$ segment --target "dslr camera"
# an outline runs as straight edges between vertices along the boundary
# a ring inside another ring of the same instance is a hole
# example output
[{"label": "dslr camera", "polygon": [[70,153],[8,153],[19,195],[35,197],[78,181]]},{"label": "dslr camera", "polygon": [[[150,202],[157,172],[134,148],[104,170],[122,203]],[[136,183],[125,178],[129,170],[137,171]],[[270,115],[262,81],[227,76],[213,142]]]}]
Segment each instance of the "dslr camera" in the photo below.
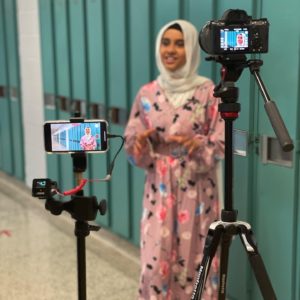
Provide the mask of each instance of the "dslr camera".
[{"label": "dslr camera", "polygon": [[221,20],[213,20],[206,23],[201,30],[199,36],[199,43],[202,49],[207,53],[212,55],[235,54],[258,53],[264,53],[268,52],[268,45],[269,23],[266,18],[258,19],[253,19],[243,10],[237,10],[230,9],[225,11]]}]

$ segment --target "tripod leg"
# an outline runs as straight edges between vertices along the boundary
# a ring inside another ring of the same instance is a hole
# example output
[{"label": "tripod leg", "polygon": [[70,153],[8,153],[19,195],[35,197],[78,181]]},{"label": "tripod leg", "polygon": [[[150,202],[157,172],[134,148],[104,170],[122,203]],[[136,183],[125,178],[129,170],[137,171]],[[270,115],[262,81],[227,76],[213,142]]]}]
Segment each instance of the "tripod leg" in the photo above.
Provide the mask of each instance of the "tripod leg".
[{"label": "tripod leg", "polygon": [[247,252],[249,260],[251,264],[253,270],[262,295],[265,300],[277,300],[275,293],[268,275],[264,264],[262,258],[259,253],[255,242],[252,237],[252,231],[244,225],[239,227],[241,228],[240,237],[245,248]]},{"label": "tripod leg", "polygon": [[234,226],[226,226],[225,228],[225,232],[222,237],[221,247],[220,266],[220,281],[218,299],[221,300],[225,300],[226,298],[226,290],[227,276],[228,266],[229,248],[231,244],[232,238],[232,236],[236,234],[236,230]]},{"label": "tripod leg", "polygon": [[219,222],[216,222],[211,225],[209,229],[207,237],[206,237],[202,260],[199,268],[199,272],[196,280],[194,289],[191,300],[200,300],[202,295],[206,280],[208,275],[212,260],[216,252],[220,239],[222,232],[222,227],[218,226],[214,226]]}]

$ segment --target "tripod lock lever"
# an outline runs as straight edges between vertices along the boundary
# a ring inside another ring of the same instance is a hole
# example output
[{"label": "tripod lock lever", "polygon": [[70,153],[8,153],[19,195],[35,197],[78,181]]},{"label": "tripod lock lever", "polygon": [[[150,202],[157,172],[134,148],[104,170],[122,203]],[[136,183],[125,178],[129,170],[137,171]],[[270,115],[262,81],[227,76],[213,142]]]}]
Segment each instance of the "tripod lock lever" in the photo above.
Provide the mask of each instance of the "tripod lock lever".
[{"label": "tripod lock lever", "polygon": [[290,136],[278,109],[275,102],[271,100],[269,95],[260,76],[259,72],[259,68],[262,63],[260,60],[249,60],[248,65],[251,73],[255,78],[265,102],[264,106],[268,116],[271,124],[278,139],[283,151],[287,152],[292,151],[294,147],[293,142]]}]

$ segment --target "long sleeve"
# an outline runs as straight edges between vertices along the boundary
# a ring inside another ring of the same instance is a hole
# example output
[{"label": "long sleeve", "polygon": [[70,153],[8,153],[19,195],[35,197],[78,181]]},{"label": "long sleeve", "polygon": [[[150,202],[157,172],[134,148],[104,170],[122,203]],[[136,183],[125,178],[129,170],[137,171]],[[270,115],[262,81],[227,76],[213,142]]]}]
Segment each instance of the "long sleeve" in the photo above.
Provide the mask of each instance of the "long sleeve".
[{"label": "long sleeve", "polygon": [[142,132],[146,130],[151,128],[151,124],[147,115],[147,110],[150,109],[147,105],[142,103],[143,96],[142,94],[142,90],[140,90],[137,95],[133,104],[130,115],[127,125],[125,129],[125,149],[128,155],[128,159],[132,164],[141,168],[148,169],[152,168],[155,159],[151,148],[151,142],[148,138],[148,143],[142,150],[141,155],[136,155],[133,150],[137,135]]}]

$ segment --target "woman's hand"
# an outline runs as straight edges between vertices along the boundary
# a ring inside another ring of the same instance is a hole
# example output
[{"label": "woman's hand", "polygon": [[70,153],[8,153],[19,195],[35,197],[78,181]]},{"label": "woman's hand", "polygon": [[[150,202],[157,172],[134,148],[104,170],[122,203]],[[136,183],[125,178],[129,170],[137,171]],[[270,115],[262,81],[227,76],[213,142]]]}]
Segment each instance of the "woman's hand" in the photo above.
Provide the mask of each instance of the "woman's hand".
[{"label": "woman's hand", "polygon": [[145,131],[137,135],[135,143],[133,147],[133,149],[134,155],[140,156],[139,155],[141,154],[142,150],[146,145],[147,141],[147,138],[156,130],[153,128],[151,129],[145,130]]},{"label": "woman's hand", "polygon": [[204,145],[204,138],[202,137],[193,138],[191,139],[190,137],[177,135],[172,135],[167,138],[167,142],[175,142],[184,146],[187,150],[189,155],[191,154],[202,145]]}]

